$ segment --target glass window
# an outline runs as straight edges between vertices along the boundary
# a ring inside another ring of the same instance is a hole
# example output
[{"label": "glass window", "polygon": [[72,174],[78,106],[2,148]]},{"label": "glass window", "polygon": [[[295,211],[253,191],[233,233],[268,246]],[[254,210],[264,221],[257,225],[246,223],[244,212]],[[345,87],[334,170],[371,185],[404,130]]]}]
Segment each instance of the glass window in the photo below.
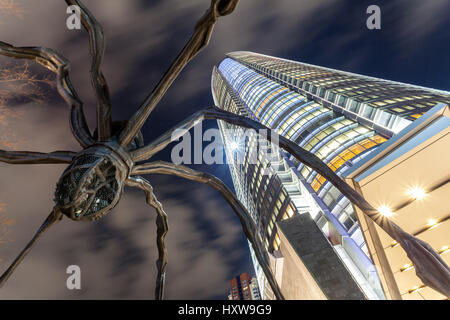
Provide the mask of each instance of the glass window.
[{"label": "glass window", "polygon": [[336,96],[335,93],[331,92],[330,92],[328,96],[328,100],[331,102],[334,102],[335,96]]},{"label": "glass window", "polygon": [[331,196],[331,195],[327,193],[323,198],[324,203],[329,207],[330,207],[330,205],[333,201],[334,200]]},{"label": "glass window", "polygon": [[386,112],[382,112],[377,123],[383,126],[387,126],[391,118],[392,114]]},{"label": "glass window", "polygon": [[328,191],[331,196],[335,199],[338,199],[341,194],[341,192],[334,186],[333,186],[328,190],[330,191]]},{"label": "glass window", "polygon": [[374,113],[375,113],[375,109],[372,107],[368,105],[366,105],[363,112],[362,116],[368,119],[373,119]]},{"label": "glass window", "polygon": [[343,225],[346,229],[347,230],[349,230],[352,226],[354,224],[352,220],[348,218],[344,213],[339,219],[339,220]]},{"label": "glass window", "polygon": [[319,96],[322,98],[324,98],[325,94],[325,90],[326,89],[322,88],[320,90]]},{"label": "glass window", "polygon": [[340,96],[339,99],[338,105],[342,106],[343,107],[345,105],[347,98],[343,96]]}]

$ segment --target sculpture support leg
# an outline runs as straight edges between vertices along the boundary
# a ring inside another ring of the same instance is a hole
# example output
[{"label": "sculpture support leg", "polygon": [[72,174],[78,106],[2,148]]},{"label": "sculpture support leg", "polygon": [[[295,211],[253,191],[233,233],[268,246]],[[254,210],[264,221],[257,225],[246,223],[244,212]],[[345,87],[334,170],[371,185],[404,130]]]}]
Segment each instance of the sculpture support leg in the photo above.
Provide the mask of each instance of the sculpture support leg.
[{"label": "sculpture support leg", "polygon": [[[248,118],[212,106],[198,112],[167,132],[145,147],[135,150],[131,154],[134,161],[147,159],[173,141],[172,139],[175,132],[180,135],[187,131],[200,121],[207,119],[213,119],[225,121],[231,124],[255,130],[265,130],[266,136],[271,137],[276,136],[280,147],[287,151],[299,161],[317,172],[331,183],[367,216],[383,229],[388,235],[400,244],[415,267],[416,274],[425,284],[450,298],[450,268],[434,249],[425,242],[407,233],[391,220],[384,216],[369,203],[314,154],[303,149],[293,142],[258,122]],[[135,171],[145,167],[136,166]]]},{"label": "sculpture support leg", "polygon": [[97,98],[97,115],[98,141],[106,141],[111,137],[112,115],[112,107],[109,90],[106,80],[101,70],[101,67],[104,55],[106,43],[102,26],[95,18],[93,14],[78,0],[66,0],[67,5],[76,5],[80,8],[81,14],[81,21],[85,29],[88,31],[90,40],[90,50],[92,58],[91,71],[91,83]]},{"label": "sculpture support leg", "polygon": [[3,162],[11,164],[50,164],[67,163],[71,163],[72,159],[76,154],[75,152],[67,151],[57,151],[49,153],[45,153],[25,151],[8,151],[0,150],[0,162]]},{"label": "sculpture support leg", "polygon": [[13,262],[10,266],[0,277],[0,289],[11,275],[35,244],[41,235],[46,231],[56,222],[62,219],[62,214],[59,210],[54,209],[46,219],[30,242],[29,242]]},{"label": "sculpture support leg", "polygon": [[0,55],[2,55],[18,59],[24,59],[31,60],[43,66],[56,74],[57,78],[56,82],[58,91],[61,96],[71,108],[70,122],[72,133],[82,147],[87,147],[95,142],[90,133],[83,110],[83,104],[72,85],[69,77],[70,63],[65,57],[50,49],[41,47],[15,47],[7,43],[0,41]]},{"label": "sculpture support leg", "polygon": [[244,206],[236,197],[230,189],[219,179],[209,174],[196,171],[181,165],[176,165],[161,161],[136,166],[132,171],[132,175],[149,174],[153,174],[158,173],[178,176],[186,179],[203,183],[210,186],[219,192],[230,205],[240,220],[244,233],[252,245],[259,263],[263,269],[265,275],[277,299],[284,299],[280,289],[270,269],[269,259],[264,249],[255,224],[249,213]]},{"label": "sculpture support leg", "polygon": [[165,237],[168,231],[168,218],[161,204],[157,199],[153,192],[153,188],[148,181],[141,177],[129,177],[126,181],[127,185],[140,188],[146,193],[146,201],[150,206],[154,207],[157,212],[156,224],[157,226],[157,240],[158,254],[159,256],[157,262],[158,273],[156,282],[155,293],[155,300],[162,300],[164,296],[165,279],[167,262],[167,251],[165,245]]},{"label": "sculpture support leg", "polygon": [[210,7],[197,23],[193,34],[185,46],[173,62],[162,78],[150,94],[146,98],[141,105],[138,110],[129,121],[126,127],[120,135],[119,142],[122,146],[128,145],[133,139],[142,127],[150,114],[164,95],[175,79],[192,58],[194,58],[209,42],[213,28],[218,18],[229,14],[233,12],[237,5],[239,0],[212,0]]}]

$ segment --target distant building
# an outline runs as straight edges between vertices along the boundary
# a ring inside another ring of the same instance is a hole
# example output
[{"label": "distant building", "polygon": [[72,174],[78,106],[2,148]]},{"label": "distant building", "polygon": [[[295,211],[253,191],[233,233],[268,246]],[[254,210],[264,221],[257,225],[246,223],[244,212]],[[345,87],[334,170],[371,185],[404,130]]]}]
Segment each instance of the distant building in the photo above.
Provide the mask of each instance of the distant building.
[{"label": "distant building", "polygon": [[258,285],[256,279],[251,277],[248,273],[243,273],[238,276],[234,278],[230,281],[230,294],[228,297],[229,300],[260,300],[260,295]]}]

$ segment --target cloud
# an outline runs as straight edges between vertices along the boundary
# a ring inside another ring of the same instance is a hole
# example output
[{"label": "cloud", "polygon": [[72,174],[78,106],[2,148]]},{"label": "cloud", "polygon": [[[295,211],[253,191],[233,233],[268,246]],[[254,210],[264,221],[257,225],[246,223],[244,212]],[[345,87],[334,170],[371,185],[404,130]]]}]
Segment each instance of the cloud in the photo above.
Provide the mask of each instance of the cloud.
[{"label": "cloud", "polygon": [[[398,25],[398,31],[394,35],[396,39],[401,45],[406,44],[413,46],[423,41],[427,37],[445,28],[444,23],[448,22],[448,13],[450,9],[450,4],[447,0],[421,1],[400,0],[395,2],[390,2],[386,7],[386,11],[383,10],[383,16],[391,20],[395,19]],[[400,14],[396,15],[389,14],[393,12],[397,12]]]}]

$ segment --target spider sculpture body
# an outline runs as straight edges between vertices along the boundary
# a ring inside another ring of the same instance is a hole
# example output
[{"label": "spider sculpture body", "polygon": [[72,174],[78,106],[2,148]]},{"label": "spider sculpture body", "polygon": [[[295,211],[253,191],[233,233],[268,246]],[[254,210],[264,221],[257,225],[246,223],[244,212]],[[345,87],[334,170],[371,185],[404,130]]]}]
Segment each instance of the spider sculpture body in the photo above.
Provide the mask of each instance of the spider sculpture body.
[{"label": "spider sculpture body", "polygon": [[72,162],[64,172],[57,184],[55,195],[56,207],[65,215],[73,220],[96,220],[101,218],[114,208],[121,198],[124,183],[129,175],[133,163],[127,152],[120,147],[117,143],[104,143],[87,148],[75,156]]},{"label": "spider sculpture body", "polygon": [[199,111],[146,146],[140,131],[147,118],[186,64],[208,44],[215,23],[219,17],[232,13],[239,0],[212,0],[210,7],[197,23],[192,36],[170,67],[130,120],[113,123],[111,116],[111,103],[107,84],[101,69],[105,46],[105,42],[102,28],[93,15],[79,0],[65,0],[67,5],[78,5],[81,12],[81,22],[89,34],[92,59],[91,72],[91,82],[97,98],[97,127],[92,135],[87,125],[82,103],[71,83],[69,76],[70,64],[65,58],[51,49],[40,47],[17,47],[0,41],[0,54],[18,59],[34,60],[56,74],[58,91],[70,107],[70,125],[73,134],[83,149],[79,152],[59,151],[48,153],[0,150],[0,161],[12,164],[65,163],[69,164],[58,181],[55,193],[55,206],[35,235],[10,266],[0,277],[0,289],[43,233],[64,216],[77,221],[90,221],[100,219],[113,209],[120,200],[125,185],[138,188],[144,191],[147,204],[156,209],[158,259],[157,263],[158,273],[156,281],[155,299],[163,299],[167,255],[164,240],[168,230],[167,214],[155,196],[151,184],[140,175],[157,174],[173,175],[206,184],[218,191],[230,205],[240,220],[244,232],[251,243],[259,263],[276,297],[283,300],[283,295],[270,269],[269,258],[259,235],[257,226],[244,206],[221,180],[211,175],[193,170],[188,167],[161,161],[145,162],[175,139],[191,129],[196,123],[208,119],[222,120],[238,126],[257,130],[265,129],[271,137],[278,136],[279,146],[303,163],[319,173],[334,185],[352,202],[402,246],[415,266],[416,273],[424,283],[450,297],[450,270],[437,253],[426,243],[405,232],[388,218],[384,217],[315,155],[301,148],[293,142],[255,121],[213,106]]}]

